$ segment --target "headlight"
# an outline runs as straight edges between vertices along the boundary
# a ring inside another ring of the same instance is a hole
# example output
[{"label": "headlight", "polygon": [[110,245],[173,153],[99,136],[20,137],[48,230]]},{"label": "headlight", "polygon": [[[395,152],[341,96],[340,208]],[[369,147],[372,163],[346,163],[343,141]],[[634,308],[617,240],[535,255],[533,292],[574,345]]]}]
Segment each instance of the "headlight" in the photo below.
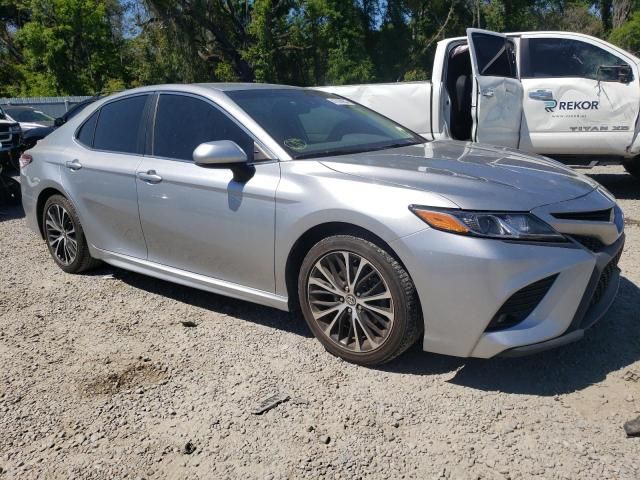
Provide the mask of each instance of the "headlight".
[{"label": "headlight", "polygon": [[565,237],[556,231],[550,226],[530,213],[481,212],[447,209],[434,209],[412,205],[408,208],[432,228],[452,233],[487,238],[535,241],[567,241]]},{"label": "headlight", "polygon": [[21,127],[19,126],[13,126],[15,127],[11,127],[10,130],[11,133],[20,133],[21,131]]}]

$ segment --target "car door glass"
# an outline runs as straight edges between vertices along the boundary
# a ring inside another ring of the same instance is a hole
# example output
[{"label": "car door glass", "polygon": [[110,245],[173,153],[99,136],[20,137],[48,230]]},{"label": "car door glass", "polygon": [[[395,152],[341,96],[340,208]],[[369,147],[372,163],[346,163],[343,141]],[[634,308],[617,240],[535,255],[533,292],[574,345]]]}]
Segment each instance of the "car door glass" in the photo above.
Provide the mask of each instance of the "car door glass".
[{"label": "car door glass", "polygon": [[139,154],[142,150],[140,139],[140,131],[143,127],[143,116],[147,95],[139,95],[108,103],[101,108],[96,127],[93,145],[95,149],[123,153]]},{"label": "car door glass", "polygon": [[94,133],[98,118],[98,113],[96,110],[85,122],[78,131],[77,136],[78,141],[85,146],[89,147],[93,147]]},{"label": "car door glass", "polygon": [[586,42],[571,39],[551,38],[530,38],[528,42],[529,61],[524,64],[522,74],[523,78],[579,77],[597,80],[618,81],[618,69],[601,68],[605,67],[628,66],[621,58],[601,48]]},{"label": "car door glass", "polygon": [[218,109],[206,102],[193,97],[183,95],[161,94],[158,102],[153,139],[153,155],[161,157],[191,161],[193,157],[193,152],[198,145],[207,142],[223,140],[231,140],[238,144],[245,152],[251,162],[254,152],[254,142],[252,138],[226,115]]},{"label": "car door glass", "polygon": [[478,74],[485,76],[493,76],[513,78],[517,78],[517,70],[515,56],[515,51],[513,42],[502,37],[475,32],[471,35],[478,66]]}]

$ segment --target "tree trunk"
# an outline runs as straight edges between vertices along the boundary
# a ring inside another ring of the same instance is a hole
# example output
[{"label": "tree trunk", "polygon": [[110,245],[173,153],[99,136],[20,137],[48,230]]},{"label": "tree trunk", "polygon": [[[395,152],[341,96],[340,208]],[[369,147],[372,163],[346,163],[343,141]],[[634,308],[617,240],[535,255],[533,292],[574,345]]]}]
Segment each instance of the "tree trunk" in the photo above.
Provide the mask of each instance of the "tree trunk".
[{"label": "tree trunk", "polygon": [[613,12],[612,27],[616,28],[624,24],[628,19],[633,6],[633,0],[613,0]]}]

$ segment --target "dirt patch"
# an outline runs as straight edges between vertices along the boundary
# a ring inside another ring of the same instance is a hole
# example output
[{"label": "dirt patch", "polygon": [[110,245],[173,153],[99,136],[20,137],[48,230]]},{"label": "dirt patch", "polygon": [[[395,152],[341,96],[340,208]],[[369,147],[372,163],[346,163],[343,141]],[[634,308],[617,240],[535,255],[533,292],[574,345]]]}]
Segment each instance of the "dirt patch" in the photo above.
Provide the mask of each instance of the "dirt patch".
[{"label": "dirt patch", "polygon": [[99,395],[108,394],[112,395],[124,390],[130,390],[150,385],[158,384],[167,378],[165,374],[159,367],[152,364],[145,364],[140,364],[130,365],[123,370],[118,372],[112,372],[95,377],[85,384],[81,385],[81,390],[88,395]]}]

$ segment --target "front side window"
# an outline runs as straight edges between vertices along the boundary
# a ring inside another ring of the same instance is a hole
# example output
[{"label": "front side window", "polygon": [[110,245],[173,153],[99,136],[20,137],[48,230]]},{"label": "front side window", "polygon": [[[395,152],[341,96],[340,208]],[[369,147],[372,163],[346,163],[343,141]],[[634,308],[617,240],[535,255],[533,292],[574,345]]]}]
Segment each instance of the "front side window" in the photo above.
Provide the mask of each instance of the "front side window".
[{"label": "front side window", "polygon": [[255,89],[226,91],[227,95],[250,116],[284,149],[294,158],[311,158],[378,150],[421,143],[426,141],[412,132],[381,115],[339,96],[313,90],[291,89]]},{"label": "front side window", "polygon": [[193,97],[183,95],[161,94],[158,103],[153,138],[153,155],[157,156],[183,160],[193,160],[193,150],[202,143],[223,140],[231,140],[240,146],[251,161],[254,150],[254,140],[227,116],[209,103]]},{"label": "front side window", "polygon": [[517,68],[515,54],[515,49],[512,41],[499,36],[481,33],[472,33],[471,38],[478,67],[478,74],[484,76],[492,76],[513,78],[517,78]]},{"label": "front side window", "polygon": [[522,78],[538,78],[575,77],[609,81],[617,81],[619,76],[619,70],[621,66],[629,67],[627,63],[617,56],[601,48],[586,42],[571,39],[555,38],[532,38],[527,40],[528,44],[528,62],[524,62],[522,74]]},{"label": "front side window", "polygon": [[144,108],[148,95],[139,95],[108,103],[101,108],[95,131],[94,148],[100,150],[124,153],[138,154],[142,153],[141,131],[143,124]]}]

